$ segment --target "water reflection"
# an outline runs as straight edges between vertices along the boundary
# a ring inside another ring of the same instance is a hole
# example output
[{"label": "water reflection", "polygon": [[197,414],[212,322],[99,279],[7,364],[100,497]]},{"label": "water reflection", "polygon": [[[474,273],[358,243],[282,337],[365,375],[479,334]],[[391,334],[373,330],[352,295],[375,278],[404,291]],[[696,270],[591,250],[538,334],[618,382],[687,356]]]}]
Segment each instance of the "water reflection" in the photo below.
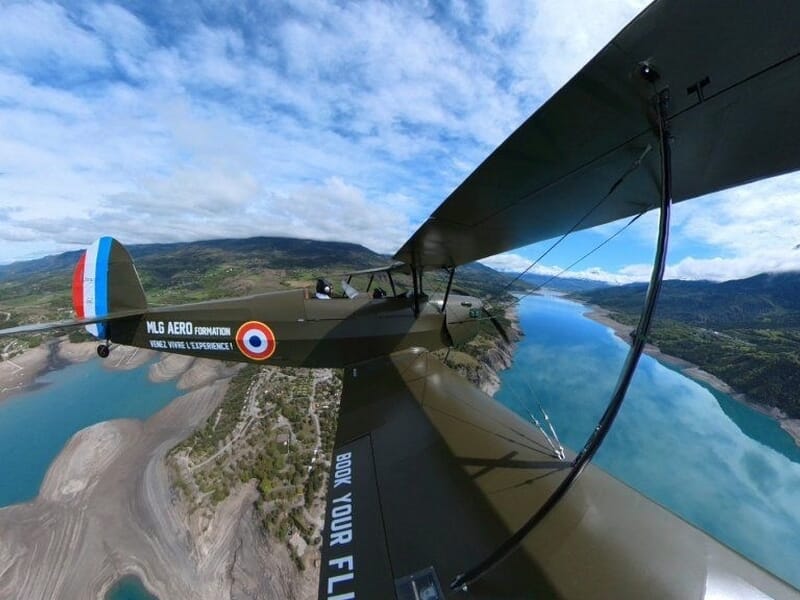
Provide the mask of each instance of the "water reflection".
[{"label": "water reflection", "polygon": [[[643,357],[618,420],[597,457],[597,464],[657,502],[799,587],[800,575],[795,567],[800,561],[800,451],[789,436],[771,419],[691,380],[648,357]],[[608,329],[583,317],[581,305],[555,298],[532,297],[522,301],[521,322],[526,334],[519,346],[513,367],[501,375],[502,386],[497,399],[526,416],[520,405],[533,409],[538,400],[545,406],[563,443],[574,449],[583,445],[608,401],[628,347]]]}]

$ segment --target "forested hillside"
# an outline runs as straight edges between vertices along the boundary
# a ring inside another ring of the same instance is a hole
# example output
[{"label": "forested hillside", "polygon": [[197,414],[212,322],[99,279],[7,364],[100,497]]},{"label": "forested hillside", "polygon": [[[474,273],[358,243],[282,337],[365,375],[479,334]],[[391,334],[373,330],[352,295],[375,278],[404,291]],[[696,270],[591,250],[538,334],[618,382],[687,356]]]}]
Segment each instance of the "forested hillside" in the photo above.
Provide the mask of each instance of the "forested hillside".
[{"label": "forested hillside", "polygon": [[[704,281],[666,281],[659,302],[651,339],[663,352],[690,361],[716,376],[758,403],[779,408],[792,418],[800,418],[800,273],[760,274],[747,279],[715,283]],[[575,297],[608,309],[615,320],[633,325],[638,318],[646,287],[644,283],[579,292]]]}]

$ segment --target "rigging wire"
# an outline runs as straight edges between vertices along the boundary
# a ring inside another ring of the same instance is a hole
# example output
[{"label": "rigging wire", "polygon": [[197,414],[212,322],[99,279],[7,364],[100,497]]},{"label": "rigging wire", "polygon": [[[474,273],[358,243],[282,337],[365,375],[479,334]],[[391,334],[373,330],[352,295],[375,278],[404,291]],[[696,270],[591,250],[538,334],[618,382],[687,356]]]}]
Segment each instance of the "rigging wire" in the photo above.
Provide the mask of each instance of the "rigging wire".
[{"label": "rigging wire", "polygon": [[551,422],[541,402],[527,379],[523,379],[530,395],[536,403],[540,412],[543,416],[545,422],[550,430],[550,434],[545,430],[541,423],[523,401],[518,398],[516,394],[513,395],[516,402],[528,415],[530,419],[542,434],[554,453],[554,457],[560,460],[565,460],[565,451]]},{"label": "rigging wire", "polygon": [[554,249],[563,242],[566,237],[579,228],[582,223],[613,194],[622,182],[641,165],[644,159],[652,149],[652,145],[648,144],[640,155],[610,187],[604,196],[596,203],[567,231],[563,234],[524,270],[515,277],[499,290],[498,294],[502,293],[539,263],[543,259]]},{"label": "rigging wire", "polygon": [[[621,228],[569,265],[551,277],[541,284],[521,295],[515,297],[507,303],[498,305],[492,309],[498,311],[504,310],[517,303],[546,286],[550,282],[567,272],[621,234],[637,220],[647,212],[643,211],[631,219]],[[497,318],[484,305],[484,310],[487,316],[478,318],[475,320],[491,320]]]},{"label": "rigging wire", "polygon": [[622,233],[642,216],[647,212],[642,211],[629,220],[624,226],[583,255],[568,266],[553,275],[543,283],[539,284],[533,289],[519,296],[515,296],[512,301],[505,305],[501,305],[497,308],[505,308],[519,302],[523,299],[541,289],[552,281],[565,273],[587,258],[614,239]]},{"label": "rigging wire", "polygon": [[584,446],[574,459],[572,468],[558,486],[528,520],[519,529],[479,563],[457,576],[450,584],[450,589],[466,591],[468,585],[480,578],[499,564],[513,552],[525,538],[555,507],[571,488],[599,449],[611,428],[624,400],[645,345],[664,275],[669,234],[670,211],[672,200],[672,181],[670,135],[666,114],[669,98],[669,89],[667,88],[656,95],[656,104],[661,173],[660,214],[657,245],[649,284],[639,323],[634,333],[631,345],[613,394],[604,413]]},{"label": "rigging wire", "polygon": [[[557,448],[555,449],[556,453],[561,460],[565,460],[565,453],[563,445],[562,445],[554,427],[538,396],[534,394],[532,387],[527,379],[525,379],[525,383],[530,393],[534,398],[547,424],[553,439],[554,443]],[[545,433],[545,435],[549,440],[549,436]]]},{"label": "rigging wire", "polygon": [[[633,217],[621,228],[566,267],[542,283],[520,296],[516,296],[509,303],[497,306],[495,310],[503,310],[515,304],[544,287],[552,281],[570,270],[621,234],[642,216],[647,211],[642,211]],[[525,382],[531,395],[535,400],[549,430],[549,435],[541,423],[522,401],[515,397],[516,402],[528,415],[530,419],[543,435],[557,458],[564,460],[564,450],[554,426],[541,402],[534,393],[527,379]],[[485,317],[480,317],[476,320],[489,320],[494,322],[496,317],[484,306]],[[642,154],[638,162],[646,155]],[[623,180],[624,176],[617,181]]]}]

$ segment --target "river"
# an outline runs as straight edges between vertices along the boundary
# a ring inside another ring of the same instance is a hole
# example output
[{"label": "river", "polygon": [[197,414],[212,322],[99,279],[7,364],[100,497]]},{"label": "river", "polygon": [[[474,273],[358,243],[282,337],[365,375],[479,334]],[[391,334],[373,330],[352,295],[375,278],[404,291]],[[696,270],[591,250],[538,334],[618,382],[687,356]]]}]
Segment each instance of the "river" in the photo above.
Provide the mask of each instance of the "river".
[{"label": "river", "polygon": [[[613,428],[595,460],[600,467],[800,589],[800,457],[800,450],[774,420],[704,385],[690,379],[646,355],[641,360],[624,405]],[[608,328],[585,317],[586,306],[553,296],[530,296],[520,303],[520,323],[525,335],[518,346],[512,367],[501,373],[501,387],[495,398],[524,416],[541,401],[563,443],[573,449],[581,447],[603,411],[629,347]]]}]

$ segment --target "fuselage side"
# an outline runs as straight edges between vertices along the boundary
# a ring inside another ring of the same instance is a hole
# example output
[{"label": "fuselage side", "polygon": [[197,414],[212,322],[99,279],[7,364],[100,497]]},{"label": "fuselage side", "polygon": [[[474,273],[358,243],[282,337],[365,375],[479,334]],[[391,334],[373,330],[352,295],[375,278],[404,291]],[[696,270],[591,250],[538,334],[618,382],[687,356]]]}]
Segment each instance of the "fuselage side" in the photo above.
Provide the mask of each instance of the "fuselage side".
[{"label": "fuselage side", "polygon": [[337,368],[411,347],[421,347],[432,350],[451,344],[440,303],[421,301],[416,315],[414,298],[403,296],[374,299],[366,295],[354,298],[308,299],[302,290],[290,290],[234,299],[213,301],[171,307],[150,309],[142,315],[109,323],[109,339],[115,343],[168,352],[217,359],[289,366]]}]

